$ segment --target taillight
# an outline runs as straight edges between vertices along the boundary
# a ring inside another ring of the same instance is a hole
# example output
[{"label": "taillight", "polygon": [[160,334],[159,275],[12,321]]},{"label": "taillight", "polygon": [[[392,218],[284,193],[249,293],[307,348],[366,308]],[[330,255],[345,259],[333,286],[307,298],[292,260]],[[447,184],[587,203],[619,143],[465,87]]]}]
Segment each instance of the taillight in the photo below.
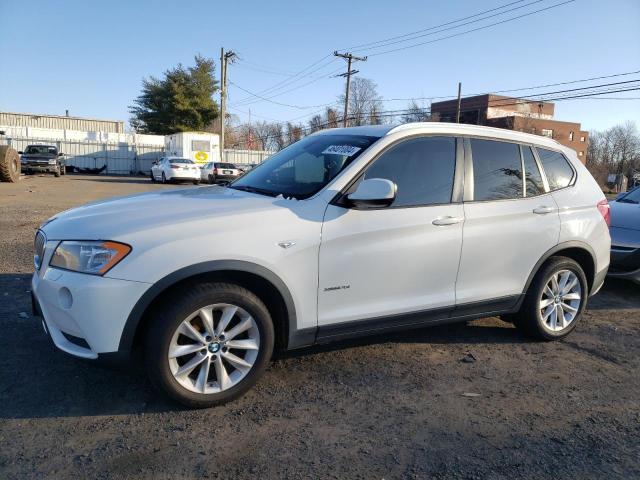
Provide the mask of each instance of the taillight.
[{"label": "taillight", "polygon": [[170,168],[175,169],[179,169],[180,167],[179,165],[171,164],[170,163]]},{"label": "taillight", "polygon": [[607,199],[605,199],[597,203],[597,207],[599,211],[602,215],[608,227],[611,223],[611,215],[610,206],[608,203]]}]

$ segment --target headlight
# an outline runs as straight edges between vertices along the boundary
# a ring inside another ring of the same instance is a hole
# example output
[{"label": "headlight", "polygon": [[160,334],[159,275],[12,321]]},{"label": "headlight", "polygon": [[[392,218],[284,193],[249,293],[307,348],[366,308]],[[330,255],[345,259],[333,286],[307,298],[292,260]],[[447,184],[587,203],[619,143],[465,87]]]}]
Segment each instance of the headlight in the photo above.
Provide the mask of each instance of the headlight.
[{"label": "headlight", "polygon": [[49,161],[48,159],[48,164],[53,165],[57,164],[56,163],[56,160],[54,159],[50,159]]},{"label": "headlight", "polygon": [[57,247],[50,262],[50,266],[56,267],[78,272],[97,275],[103,275],[123,259],[131,251],[131,247],[122,243],[107,241],[62,241]]}]

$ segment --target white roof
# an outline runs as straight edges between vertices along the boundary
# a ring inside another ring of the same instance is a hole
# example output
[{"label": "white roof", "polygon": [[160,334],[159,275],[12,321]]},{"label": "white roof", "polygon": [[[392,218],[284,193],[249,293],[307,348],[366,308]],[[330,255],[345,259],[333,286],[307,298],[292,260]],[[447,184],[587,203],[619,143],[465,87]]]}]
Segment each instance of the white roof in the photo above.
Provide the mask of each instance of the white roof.
[{"label": "white roof", "polygon": [[364,126],[328,129],[315,133],[318,134],[334,134],[357,135],[372,136],[381,137],[399,132],[432,133],[434,134],[439,133],[450,135],[468,135],[501,139],[552,147],[554,148],[563,147],[558,142],[550,138],[506,129],[482,126],[463,124],[439,122],[417,122],[398,125],[386,125]]}]

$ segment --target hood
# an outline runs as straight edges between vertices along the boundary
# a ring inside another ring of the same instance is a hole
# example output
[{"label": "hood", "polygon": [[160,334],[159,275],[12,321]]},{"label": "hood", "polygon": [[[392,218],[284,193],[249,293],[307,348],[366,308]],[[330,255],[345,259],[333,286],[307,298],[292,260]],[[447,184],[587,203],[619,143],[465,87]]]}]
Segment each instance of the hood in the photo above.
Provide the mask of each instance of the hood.
[{"label": "hood", "polygon": [[619,202],[614,201],[610,203],[611,213],[611,227],[622,228],[634,230],[640,230],[640,204],[636,204]]},{"label": "hood", "polygon": [[137,233],[158,230],[168,227],[175,233],[188,224],[192,227],[194,223],[207,222],[216,217],[216,226],[244,213],[253,213],[282,207],[277,204],[284,200],[265,196],[243,192],[218,186],[194,188],[146,193],[109,199],[92,203],[60,213],[45,222],[41,227],[50,240],[74,239],[79,240],[126,240]]}]

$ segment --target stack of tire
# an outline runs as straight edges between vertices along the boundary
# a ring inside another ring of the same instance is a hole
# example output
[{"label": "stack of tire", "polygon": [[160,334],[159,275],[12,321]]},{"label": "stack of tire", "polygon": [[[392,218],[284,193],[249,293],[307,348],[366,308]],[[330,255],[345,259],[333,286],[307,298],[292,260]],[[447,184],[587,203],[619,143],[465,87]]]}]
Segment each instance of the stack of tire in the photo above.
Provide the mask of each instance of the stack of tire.
[{"label": "stack of tire", "polygon": [[0,145],[0,181],[9,182],[13,183],[18,181],[20,176],[20,158],[16,150],[6,145]]}]

